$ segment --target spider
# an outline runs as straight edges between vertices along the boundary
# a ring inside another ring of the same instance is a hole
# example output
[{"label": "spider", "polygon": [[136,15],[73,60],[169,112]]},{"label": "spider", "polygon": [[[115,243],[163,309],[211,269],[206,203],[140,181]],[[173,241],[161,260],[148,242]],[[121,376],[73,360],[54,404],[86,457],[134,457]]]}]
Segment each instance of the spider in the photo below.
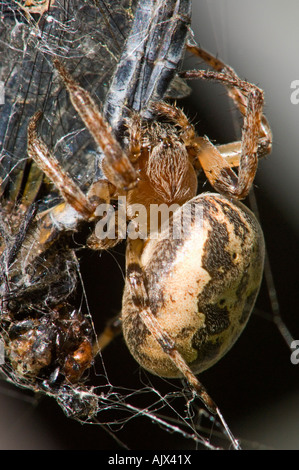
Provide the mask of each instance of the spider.
[{"label": "spider", "polygon": [[[212,67],[213,71],[198,70],[181,73],[182,78],[214,80],[223,84],[244,117],[242,141],[216,147],[207,136],[197,137],[194,127],[181,109],[169,103],[157,101],[151,103],[151,110],[157,119],[153,121],[144,121],[137,112],[132,112],[126,122],[126,147],[122,147],[89,93],[78,84],[58,59],[52,61],[68,91],[72,104],[104,155],[101,166],[104,178],[92,184],[87,194],[83,193],[72,178],[66,173],[38,135],[39,112],[32,117],[28,129],[28,154],[59,190],[65,202],[48,212],[40,221],[40,238],[36,241],[38,250],[53,238],[53,230],[75,230],[79,221],[97,221],[97,207],[125,195],[127,219],[138,230],[137,203],[146,209],[146,237],[128,237],[126,252],[126,279],[123,297],[121,319],[123,335],[132,354],[142,367],[156,375],[173,378],[184,377],[211,412],[218,413],[218,408],[196,376],[219,360],[232,346],[244,328],[251,312],[260,286],[263,269],[264,247],[262,231],[255,217],[239,200],[244,199],[250,191],[258,165],[258,159],[271,152],[271,132],[263,111],[263,91],[256,86],[240,79],[235,72],[221,61],[197,46],[187,45],[188,49]],[[176,208],[169,220],[168,231],[160,222],[154,233],[150,233],[150,209],[153,204]],[[94,249],[107,249],[117,244],[124,236],[118,230],[119,221],[116,216],[116,237],[100,239],[94,233],[87,244]],[[217,193],[203,193],[197,196],[197,175],[202,170]],[[183,236],[177,238],[173,236],[186,211],[190,214],[188,222],[184,227]],[[237,174],[232,167],[240,167]]]}]

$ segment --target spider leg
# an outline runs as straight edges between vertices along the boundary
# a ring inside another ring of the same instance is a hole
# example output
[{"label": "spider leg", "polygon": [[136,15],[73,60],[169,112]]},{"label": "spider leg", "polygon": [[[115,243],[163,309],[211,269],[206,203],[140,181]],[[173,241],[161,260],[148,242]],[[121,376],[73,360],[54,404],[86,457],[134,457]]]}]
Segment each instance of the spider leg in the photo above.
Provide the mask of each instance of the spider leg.
[{"label": "spider leg", "polygon": [[193,141],[195,134],[194,126],[191,124],[182,109],[168,103],[161,101],[156,101],[151,104],[151,107],[154,112],[158,114],[166,117],[181,129],[180,136],[184,141],[186,145]]},{"label": "spider leg", "polygon": [[128,190],[135,186],[137,182],[137,178],[136,173],[127,156],[114,136],[110,126],[103,116],[88,92],[78,85],[77,83],[63,66],[56,58],[53,63],[62,78],[69,93],[71,101],[74,107],[79,114],[85,125],[91,134],[95,142],[101,149],[105,156],[102,163],[102,168],[104,173],[108,180],[112,183],[119,189],[123,189]]},{"label": "spider leg", "polygon": [[240,141],[237,141],[226,144],[216,145],[217,150],[218,150],[223,158],[228,162],[231,167],[239,167],[241,154],[242,152],[242,142]]},{"label": "spider leg", "polygon": [[[67,174],[53,154],[49,150],[37,133],[37,124],[41,116],[40,111],[31,118],[28,128],[28,143],[27,148],[29,157],[33,159],[38,166],[55,185],[64,199],[66,203],[59,204],[47,211],[39,215],[40,222],[39,227],[39,234],[37,241],[39,247],[38,252],[43,251],[45,245],[55,240],[62,230],[76,230],[78,223],[83,220],[88,221],[93,220],[98,216],[97,209],[103,202],[105,205],[109,204],[111,196],[116,188],[106,180],[99,180],[92,184],[89,189],[87,196],[83,193],[77,183]],[[119,241],[118,235],[111,239],[100,240],[92,233],[87,242],[89,248],[96,250],[107,249],[116,245]]]},{"label": "spider leg", "polygon": [[127,129],[129,137],[128,155],[131,163],[135,163],[139,158],[141,154],[142,144],[142,120],[140,115],[136,112],[132,112],[132,114],[129,120],[127,120]]},{"label": "spider leg", "polygon": [[140,318],[150,332],[163,350],[186,379],[196,394],[203,402],[210,412],[216,415],[218,408],[203,386],[198,380],[176,348],[174,340],[168,335],[160,325],[158,320],[152,313],[149,300],[142,269],[140,262],[140,257],[143,246],[142,240],[138,239],[134,240],[128,240],[127,245],[126,261],[127,267],[126,277],[132,294],[132,298]]},{"label": "spider leg", "polygon": [[[187,49],[192,53],[203,59],[206,63],[216,71],[221,73],[222,72],[234,79],[240,80],[238,76],[232,68],[228,66],[221,60],[203,49],[193,45],[192,46],[188,45]],[[259,158],[263,157],[271,152],[272,138],[272,133],[266,117],[263,113],[261,119],[258,154]],[[243,116],[246,116],[247,106],[247,100],[239,87],[233,86],[227,86],[228,95],[234,102]]]},{"label": "spider leg", "polygon": [[[221,153],[221,149],[217,149],[207,138],[196,138],[194,141],[194,150],[197,154],[199,161],[209,180],[216,190],[230,196],[240,199],[246,197],[250,189],[256,173],[259,156],[263,156],[271,151],[271,143],[272,139],[270,129],[266,119],[263,114],[263,109],[264,99],[262,90],[256,86],[240,79],[233,70],[217,59],[201,49],[196,47],[192,47],[192,51],[201,57],[210,65],[214,67],[217,71],[204,71],[202,70],[183,72],[182,76],[187,79],[199,78],[218,81],[223,84],[228,88],[228,92],[244,116],[244,122],[242,134],[241,151],[238,177],[234,172],[229,164]],[[238,143],[235,143],[234,150],[239,147]],[[236,160],[236,154],[232,159]]]},{"label": "spider leg", "polygon": [[28,142],[27,149],[29,157],[33,159],[41,170],[42,170],[55,185],[60,192],[65,201],[69,204],[79,213],[85,218],[89,220],[95,209],[88,199],[71,177],[62,169],[60,164],[54,155],[53,156],[37,133],[37,124],[40,119],[42,114],[41,112],[37,112],[30,120],[28,128]]},{"label": "spider leg", "polygon": [[112,340],[122,333],[122,328],[121,319],[119,315],[118,316],[110,320],[106,325],[106,326],[102,332],[98,337],[93,347],[93,353],[94,357],[106,347],[110,344]]},{"label": "spider leg", "polygon": [[59,191],[65,202],[60,203],[53,207],[40,213],[35,217],[38,222],[35,230],[34,239],[35,249],[30,253],[34,257],[40,254],[51,244],[56,240],[63,231],[77,230],[78,224],[82,221],[90,221],[95,219],[96,215],[96,209],[101,202],[105,203],[110,201],[110,197],[111,189],[107,180],[102,180],[97,181],[91,185],[87,194],[82,191],[78,185],[62,167],[57,159],[49,150],[37,132],[37,126],[42,113],[38,111],[30,120],[28,128],[28,138],[27,149],[29,157],[33,160],[42,172],[50,179]]}]

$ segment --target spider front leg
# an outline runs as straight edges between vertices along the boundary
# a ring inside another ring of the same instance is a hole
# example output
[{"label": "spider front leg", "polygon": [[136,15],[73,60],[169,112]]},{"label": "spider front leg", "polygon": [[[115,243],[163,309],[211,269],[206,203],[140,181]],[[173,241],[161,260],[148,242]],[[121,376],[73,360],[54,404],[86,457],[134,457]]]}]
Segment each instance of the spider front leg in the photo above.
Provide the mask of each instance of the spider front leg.
[{"label": "spider front leg", "polygon": [[[218,58],[203,49],[193,45],[187,45],[187,49],[193,54],[196,55],[202,59],[217,72],[224,73],[233,79],[240,80],[235,71]],[[262,113],[259,138],[258,151],[258,157],[261,158],[269,154],[272,148],[272,132],[266,116]],[[247,111],[247,100],[242,91],[238,86],[234,86],[226,85],[228,95],[233,101],[243,116],[245,116]],[[237,146],[241,144],[241,142],[235,142],[216,147],[222,151],[227,154],[229,147],[234,154],[237,150]],[[192,78],[192,71],[188,71],[188,78]],[[244,82],[253,87],[256,87],[248,82]]]},{"label": "spider front leg", "polygon": [[[69,92],[72,103],[91,134],[95,142],[101,149],[104,154],[102,162],[102,168],[105,179],[92,183],[87,195],[82,192],[75,181],[66,173],[57,160],[48,149],[37,132],[38,121],[41,117],[41,112],[36,113],[32,118],[28,128],[28,154],[59,190],[66,203],[60,205],[51,210],[43,219],[44,230],[40,237],[43,243],[56,237],[55,230],[48,228],[54,223],[58,231],[71,229],[75,230],[80,220],[90,221],[97,217],[96,210],[100,203],[109,204],[111,196],[116,193],[121,194],[125,191],[136,186],[137,182],[136,172],[127,156],[114,136],[111,128],[101,113],[88,92],[78,85],[61,63],[56,59],[54,63]],[[106,249],[118,243],[118,236],[113,240],[103,240],[99,242],[95,236],[91,236],[88,242],[89,246],[94,249]]]},{"label": "spider front leg", "polygon": [[49,178],[59,191],[64,201],[51,208],[40,213],[36,217],[37,224],[31,236],[35,249],[30,251],[30,255],[26,256],[26,263],[29,264],[39,255],[47,249],[54,241],[58,239],[62,232],[77,231],[79,224],[83,221],[91,221],[95,219],[95,212],[96,208],[105,197],[106,192],[107,182],[97,182],[92,184],[87,194],[82,191],[76,182],[63,168],[60,163],[51,152],[38,134],[37,129],[38,123],[42,115],[42,112],[37,112],[30,120],[27,133],[27,147],[28,157],[34,161],[39,169]]},{"label": "spider front leg", "polygon": [[28,155],[36,164],[43,173],[49,178],[59,191],[65,202],[59,204],[50,209],[40,213],[38,217],[39,221],[35,238],[35,255],[39,254],[64,231],[76,231],[80,222],[85,221],[93,221],[96,217],[96,208],[102,203],[106,203],[110,201],[110,192],[108,180],[100,180],[92,183],[87,194],[83,192],[75,181],[63,168],[60,163],[56,158],[49,150],[37,132],[37,126],[42,114],[41,112],[37,112],[30,120],[27,135],[27,149]]},{"label": "spider front leg", "polygon": [[[238,176],[231,168],[231,166],[222,155],[219,149],[211,143],[207,137],[203,138],[196,138],[194,142],[194,151],[197,155],[201,165],[213,187],[218,191],[229,196],[241,199],[245,198],[249,192],[253,182],[256,173],[259,157],[270,153],[272,138],[270,129],[267,121],[263,113],[263,109],[264,99],[262,90],[256,86],[240,79],[232,69],[228,67],[222,62],[201,49],[196,47],[190,47],[194,53],[202,58],[217,71],[191,71],[182,73],[182,76],[187,79],[192,79],[199,78],[218,81],[226,86],[229,94],[244,116],[244,120],[240,153],[239,169]],[[238,145],[234,144],[233,150],[238,149]],[[227,151],[227,147],[223,151]]]},{"label": "spider front leg", "polygon": [[[258,163],[258,142],[263,102],[263,95],[262,91],[256,88],[252,90],[250,85],[245,82],[237,81],[239,88],[244,84],[244,91],[248,92],[247,112],[244,118],[244,122],[242,134],[241,152],[238,175],[231,169],[231,167],[218,150],[217,147],[212,144],[207,137],[196,139],[197,148],[196,152],[201,165],[207,177],[214,188],[220,193],[240,199],[246,198],[250,190],[256,174]],[[226,80],[226,77],[222,76],[221,81]]]},{"label": "spider front leg", "polygon": [[102,169],[107,179],[117,188],[121,190],[127,190],[136,186],[137,182],[137,178],[136,173],[129,159],[114,136],[110,126],[103,116],[88,92],[84,89],[75,81],[64,67],[59,60],[55,59],[53,63],[59,73],[67,88],[73,105],[91,134],[95,142],[101,149],[105,156],[102,163]]},{"label": "spider front leg", "polygon": [[60,164],[54,155],[52,155],[43,141],[39,136],[37,132],[37,126],[42,114],[41,112],[37,112],[30,120],[28,128],[28,138],[27,149],[29,157],[33,159],[37,165],[55,185],[66,202],[75,209],[77,213],[87,220],[91,217],[95,209],[94,205],[89,200],[74,181],[62,168]]}]

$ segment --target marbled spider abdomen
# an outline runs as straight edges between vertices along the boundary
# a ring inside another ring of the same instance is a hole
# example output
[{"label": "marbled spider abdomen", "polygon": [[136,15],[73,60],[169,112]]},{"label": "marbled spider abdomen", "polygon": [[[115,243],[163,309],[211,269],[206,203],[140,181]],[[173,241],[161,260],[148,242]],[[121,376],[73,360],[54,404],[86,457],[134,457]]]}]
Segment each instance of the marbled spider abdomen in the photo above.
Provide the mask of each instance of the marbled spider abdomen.
[{"label": "marbled spider abdomen", "polygon": [[[146,241],[141,258],[141,267],[144,273],[149,305],[140,306],[140,300],[133,297],[128,281],[124,291],[122,317],[124,337],[132,354],[141,366],[155,374],[166,377],[179,377],[181,374],[170,358],[142,321],[139,314],[141,308],[149,307],[161,327],[174,342],[176,348],[194,373],[198,373],[212,366],[230,349],[244,329],[254,305],[261,281],[264,262],[264,241],[262,231],[255,217],[248,208],[238,202],[233,202],[224,196],[206,193],[195,197],[178,209],[168,232],[166,226],[156,238]],[[184,236],[178,237],[178,227],[184,219]]]}]

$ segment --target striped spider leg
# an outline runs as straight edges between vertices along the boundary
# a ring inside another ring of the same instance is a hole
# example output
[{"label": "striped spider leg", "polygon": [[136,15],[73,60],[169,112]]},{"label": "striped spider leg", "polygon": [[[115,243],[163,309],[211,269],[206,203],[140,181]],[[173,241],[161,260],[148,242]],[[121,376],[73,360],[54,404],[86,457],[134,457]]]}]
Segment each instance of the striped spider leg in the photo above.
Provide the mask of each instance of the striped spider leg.
[{"label": "striped spider leg", "polygon": [[[201,166],[213,187],[221,193],[240,199],[246,198],[250,190],[255,176],[258,164],[258,159],[271,153],[272,145],[272,134],[268,121],[263,113],[264,97],[263,91],[255,85],[240,79],[233,69],[206,51],[194,45],[187,45],[188,50],[205,61],[214,71],[195,70],[183,72],[181,76],[186,79],[197,79],[214,80],[226,86],[228,94],[232,99],[244,118],[242,137],[241,141],[215,147],[207,137],[197,139],[198,145],[197,156]],[[239,166],[238,177],[231,168]]]},{"label": "striped spider leg", "polygon": [[136,185],[136,177],[133,167],[118,143],[113,136],[109,125],[103,118],[89,94],[76,83],[59,61],[55,59],[54,64],[62,77],[69,91],[74,106],[94,138],[97,144],[101,144],[101,148],[105,153],[105,161],[103,165],[110,180],[100,180],[92,184],[87,195],[82,192],[78,185],[63,169],[53,154],[49,151],[37,132],[38,122],[42,115],[38,111],[31,119],[28,128],[28,154],[59,190],[65,202],[55,207],[48,212],[40,216],[43,229],[40,236],[41,244],[49,240],[53,241],[60,231],[76,230],[78,225],[82,221],[93,221],[96,216],[95,211],[98,205],[110,201],[111,186],[115,187],[122,191]]}]

